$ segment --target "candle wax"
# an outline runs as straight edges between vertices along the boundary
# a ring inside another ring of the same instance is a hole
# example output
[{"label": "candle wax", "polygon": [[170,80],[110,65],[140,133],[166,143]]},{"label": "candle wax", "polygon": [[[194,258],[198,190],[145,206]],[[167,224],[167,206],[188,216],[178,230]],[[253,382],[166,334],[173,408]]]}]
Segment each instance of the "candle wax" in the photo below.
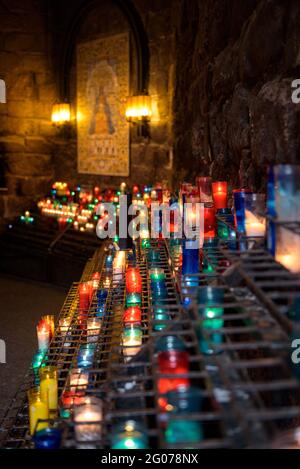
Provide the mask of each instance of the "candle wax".
[{"label": "candle wax", "polygon": [[58,391],[57,380],[54,378],[49,378],[51,377],[43,379],[42,379],[40,384],[41,394],[42,400],[46,401],[48,396],[48,400],[49,410],[51,411],[55,411],[57,410],[58,402]]},{"label": "candle wax", "polygon": [[47,420],[49,416],[47,403],[43,402],[43,400],[39,400],[37,399],[36,401],[31,404],[30,404],[29,408],[30,430],[30,434],[33,435],[36,429],[37,430],[41,430],[47,428],[48,425],[47,422],[42,422],[37,425],[37,429],[36,426],[38,420]]}]

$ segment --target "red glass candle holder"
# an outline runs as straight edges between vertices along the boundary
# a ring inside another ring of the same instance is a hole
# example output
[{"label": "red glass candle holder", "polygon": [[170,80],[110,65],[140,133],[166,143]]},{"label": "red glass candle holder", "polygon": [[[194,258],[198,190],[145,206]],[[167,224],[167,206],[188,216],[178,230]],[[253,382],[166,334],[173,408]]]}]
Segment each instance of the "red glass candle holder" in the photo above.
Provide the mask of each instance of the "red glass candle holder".
[{"label": "red glass candle holder", "polygon": [[197,181],[198,190],[201,202],[203,203],[212,202],[212,178],[210,177],[199,177],[195,180]]},{"label": "red glass candle holder", "polygon": [[85,326],[90,303],[91,288],[89,284],[86,282],[85,283],[81,283],[79,286],[79,323],[82,328]]},{"label": "red glass candle holder", "polygon": [[[188,387],[190,384],[189,378],[185,377],[176,377],[176,375],[183,375],[188,373],[189,369],[189,356],[188,352],[184,351],[176,351],[174,350],[162,352],[158,354],[158,369],[161,374],[174,375],[174,377],[158,378],[158,390],[160,394],[165,394],[170,391],[176,390],[180,387],[184,386]],[[160,407],[164,410],[167,405],[167,400],[163,397],[159,397],[159,403]]]},{"label": "red glass candle holder", "polygon": [[216,233],[216,220],[215,209],[214,205],[210,204],[212,205],[206,205],[204,208],[204,238],[206,239],[215,237]]},{"label": "red glass candle holder", "polygon": [[75,405],[80,405],[84,403],[85,397],[85,393],[82,391],[72,391],[64,390],[61,396],[61,403],[63,407],[67,409]]},{"label": "red glass candle holder", "polygon": [[142,289],[142,280],[139,269],[137,268],[128,268],[126,272],[126,287],[127,293],[141,293]]},{"label": "red glass candle holder", "polygon": [[213,197],[215,208],[216,210],[220,209],[227,208],[227,199],[228,187],[227,182],[223,181],[220,181],[212,183],[212,187]]},{"label": "red glass candle holder", "polygon": [[140,307],[130,307],[126,309],[123,316],[123,320],[125,327],[126,325],[135,324],[140,324],[142,319],[142,315]]}]

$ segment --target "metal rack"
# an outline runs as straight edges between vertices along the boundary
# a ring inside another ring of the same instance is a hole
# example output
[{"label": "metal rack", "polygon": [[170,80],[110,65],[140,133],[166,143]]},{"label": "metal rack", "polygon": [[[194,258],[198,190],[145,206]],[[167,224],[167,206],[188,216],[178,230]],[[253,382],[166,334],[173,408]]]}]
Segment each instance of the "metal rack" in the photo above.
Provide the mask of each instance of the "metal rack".
[{"label": "metal rack", "polygon": [[[88,281],[94,272],[101,272],[99,287],[109,287],[105,310],[92,367],[86,370],[89,377],[85,395],[100,397],[105,405],[101,438],[91,443],[94,448],[107,448],[111,446],[112,425],[124,417],[144,422],[151,448],[184,448],[184,444],[167,443],[165,431],[166,419],[187,419],[188,415],[166,416],[159,406],[158,380],[163,376],[158,373],[156,343],[162,335],[175,335],[182,338],[189,353],[189,373],[183,376],[202,391],[203,403],[201,412],[193,415],[193,420],[200,422],[203,430],[203,438],[196,443],[188,444],[189,448],[218,448],[267,447],[287,429],[292,431],[299,426],[300,408],[300,387],[291,370],[289,353],[290,343],[289,333],[293,328],[293,322],[285,315],[291,299],[295,297],[300,281],[273,260],[259,245],[259,240],[247,240],[246,249],[239,249],[238,239],[235,250],[230,249],[225,241],[202,251],[202,262],[212,267],[193,277],[191,287],[191,276],[182,277],[180,270],[180,246],[167,240],[151,240],[149,247],[143,248],[137,243],[134,255],[130,253],[127,264],[139,266],[142,278],[142,318],[143,344],[140,352],[127,362],[124,357],[121,339],[123,311],[126,293],[124,279],[117,285],[113,283],[112,274],[106,270],[104,263],[107,254],[106,247],[102,247],[86,265],[81,281]],[[77,356],[80,345],[86,343],[86,330],[78,324],[78,284],[73,284],[68,294],[57,322],[56,332],[44,361],[48,365],[58,366],[59,382],[59,397],[68,387],[69,370],[77,367]],[[36,381],[36,375],[30,370],[1,424],[0,445],[5,448],[33,448],[33,442],[28,433],[28,408],[25,391]],[[199,304],[196,300],[199,290],[206,285],[212,285],[224,291],[224,300],[215,306],[222,308],[222,327],[213,331],[206,329],[205,334],[208,341],[213,332],[221,334],[222,340],[212,346],[213,352],[207,355],[201,352],[198,332],[204,322],[198,314]],[[159,251],[159,259],[154,265],[165,270],[168,296],[161,306],[170,319],[162,321],[154,321],[152,299],[148,272],[150,267],[147,254],[151,250]],[[72,418],[65,419],[61,417],[50,422],[62,428],[62,448],[80,447]],[[59,330],[59,320],[73,316],[67,336]],[[86,317],[94,317],[97,313],[97,304],[95,296]],[[182,306],[183,298],[188,299],[187,307]],[[163,329],[158,331],[156,325],[163,325]]]}]

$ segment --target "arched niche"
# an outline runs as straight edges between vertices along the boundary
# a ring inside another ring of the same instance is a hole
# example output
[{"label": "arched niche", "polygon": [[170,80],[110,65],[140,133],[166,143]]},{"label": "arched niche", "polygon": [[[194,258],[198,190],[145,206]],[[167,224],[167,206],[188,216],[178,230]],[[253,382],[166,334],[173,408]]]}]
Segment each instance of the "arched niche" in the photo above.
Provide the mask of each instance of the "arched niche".
[{"label": "arched niche", "polygon": [[[60,49],[59,72],[59,91],[61,99],[70,99],[72,93],[71,89],[72,85],[71,75],[74,64],[74,58],[76,45],[81,38],[83,34],[82,30],[90,15],[104,7],[109,2],[111,11],[116,10],[120,16],[121,14],[128,27],[133,44],[131,58],[132,63],[131,84],[132,92],[142,92],[148,90],[149,72],[149,55],[148,38],[141,18],[136,8],[131,0],[91,0],[86,0],[79,3],[69,20],[62,42],[62,48]],[[109,25],[109,20],[103,16],[103,25]],[[106,28],[106,34],[114,33],[113,29]]]}]

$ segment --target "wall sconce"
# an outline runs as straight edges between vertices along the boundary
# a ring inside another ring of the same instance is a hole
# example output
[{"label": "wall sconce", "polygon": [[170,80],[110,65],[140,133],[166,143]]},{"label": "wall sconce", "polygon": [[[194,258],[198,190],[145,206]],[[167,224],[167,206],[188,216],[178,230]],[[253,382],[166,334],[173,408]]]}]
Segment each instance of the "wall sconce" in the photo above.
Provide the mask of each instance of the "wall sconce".
[{"label": "wall sconce", "polygon": [[133,123],[137,124],[141,124],[146,123],[150,121],[152,116],[152,103],[151,96],[147,95],[134,95],[136,96],[131,96],[127,98],[126,109],[125,113],[127,121]]},{"label": "wall sconce", "polygon": [[67,123],[70,122],[71,118],[71,114],[70,105],[69,103],[57,103],[53,105],[51,119],[53,124],[59,126]]}]

